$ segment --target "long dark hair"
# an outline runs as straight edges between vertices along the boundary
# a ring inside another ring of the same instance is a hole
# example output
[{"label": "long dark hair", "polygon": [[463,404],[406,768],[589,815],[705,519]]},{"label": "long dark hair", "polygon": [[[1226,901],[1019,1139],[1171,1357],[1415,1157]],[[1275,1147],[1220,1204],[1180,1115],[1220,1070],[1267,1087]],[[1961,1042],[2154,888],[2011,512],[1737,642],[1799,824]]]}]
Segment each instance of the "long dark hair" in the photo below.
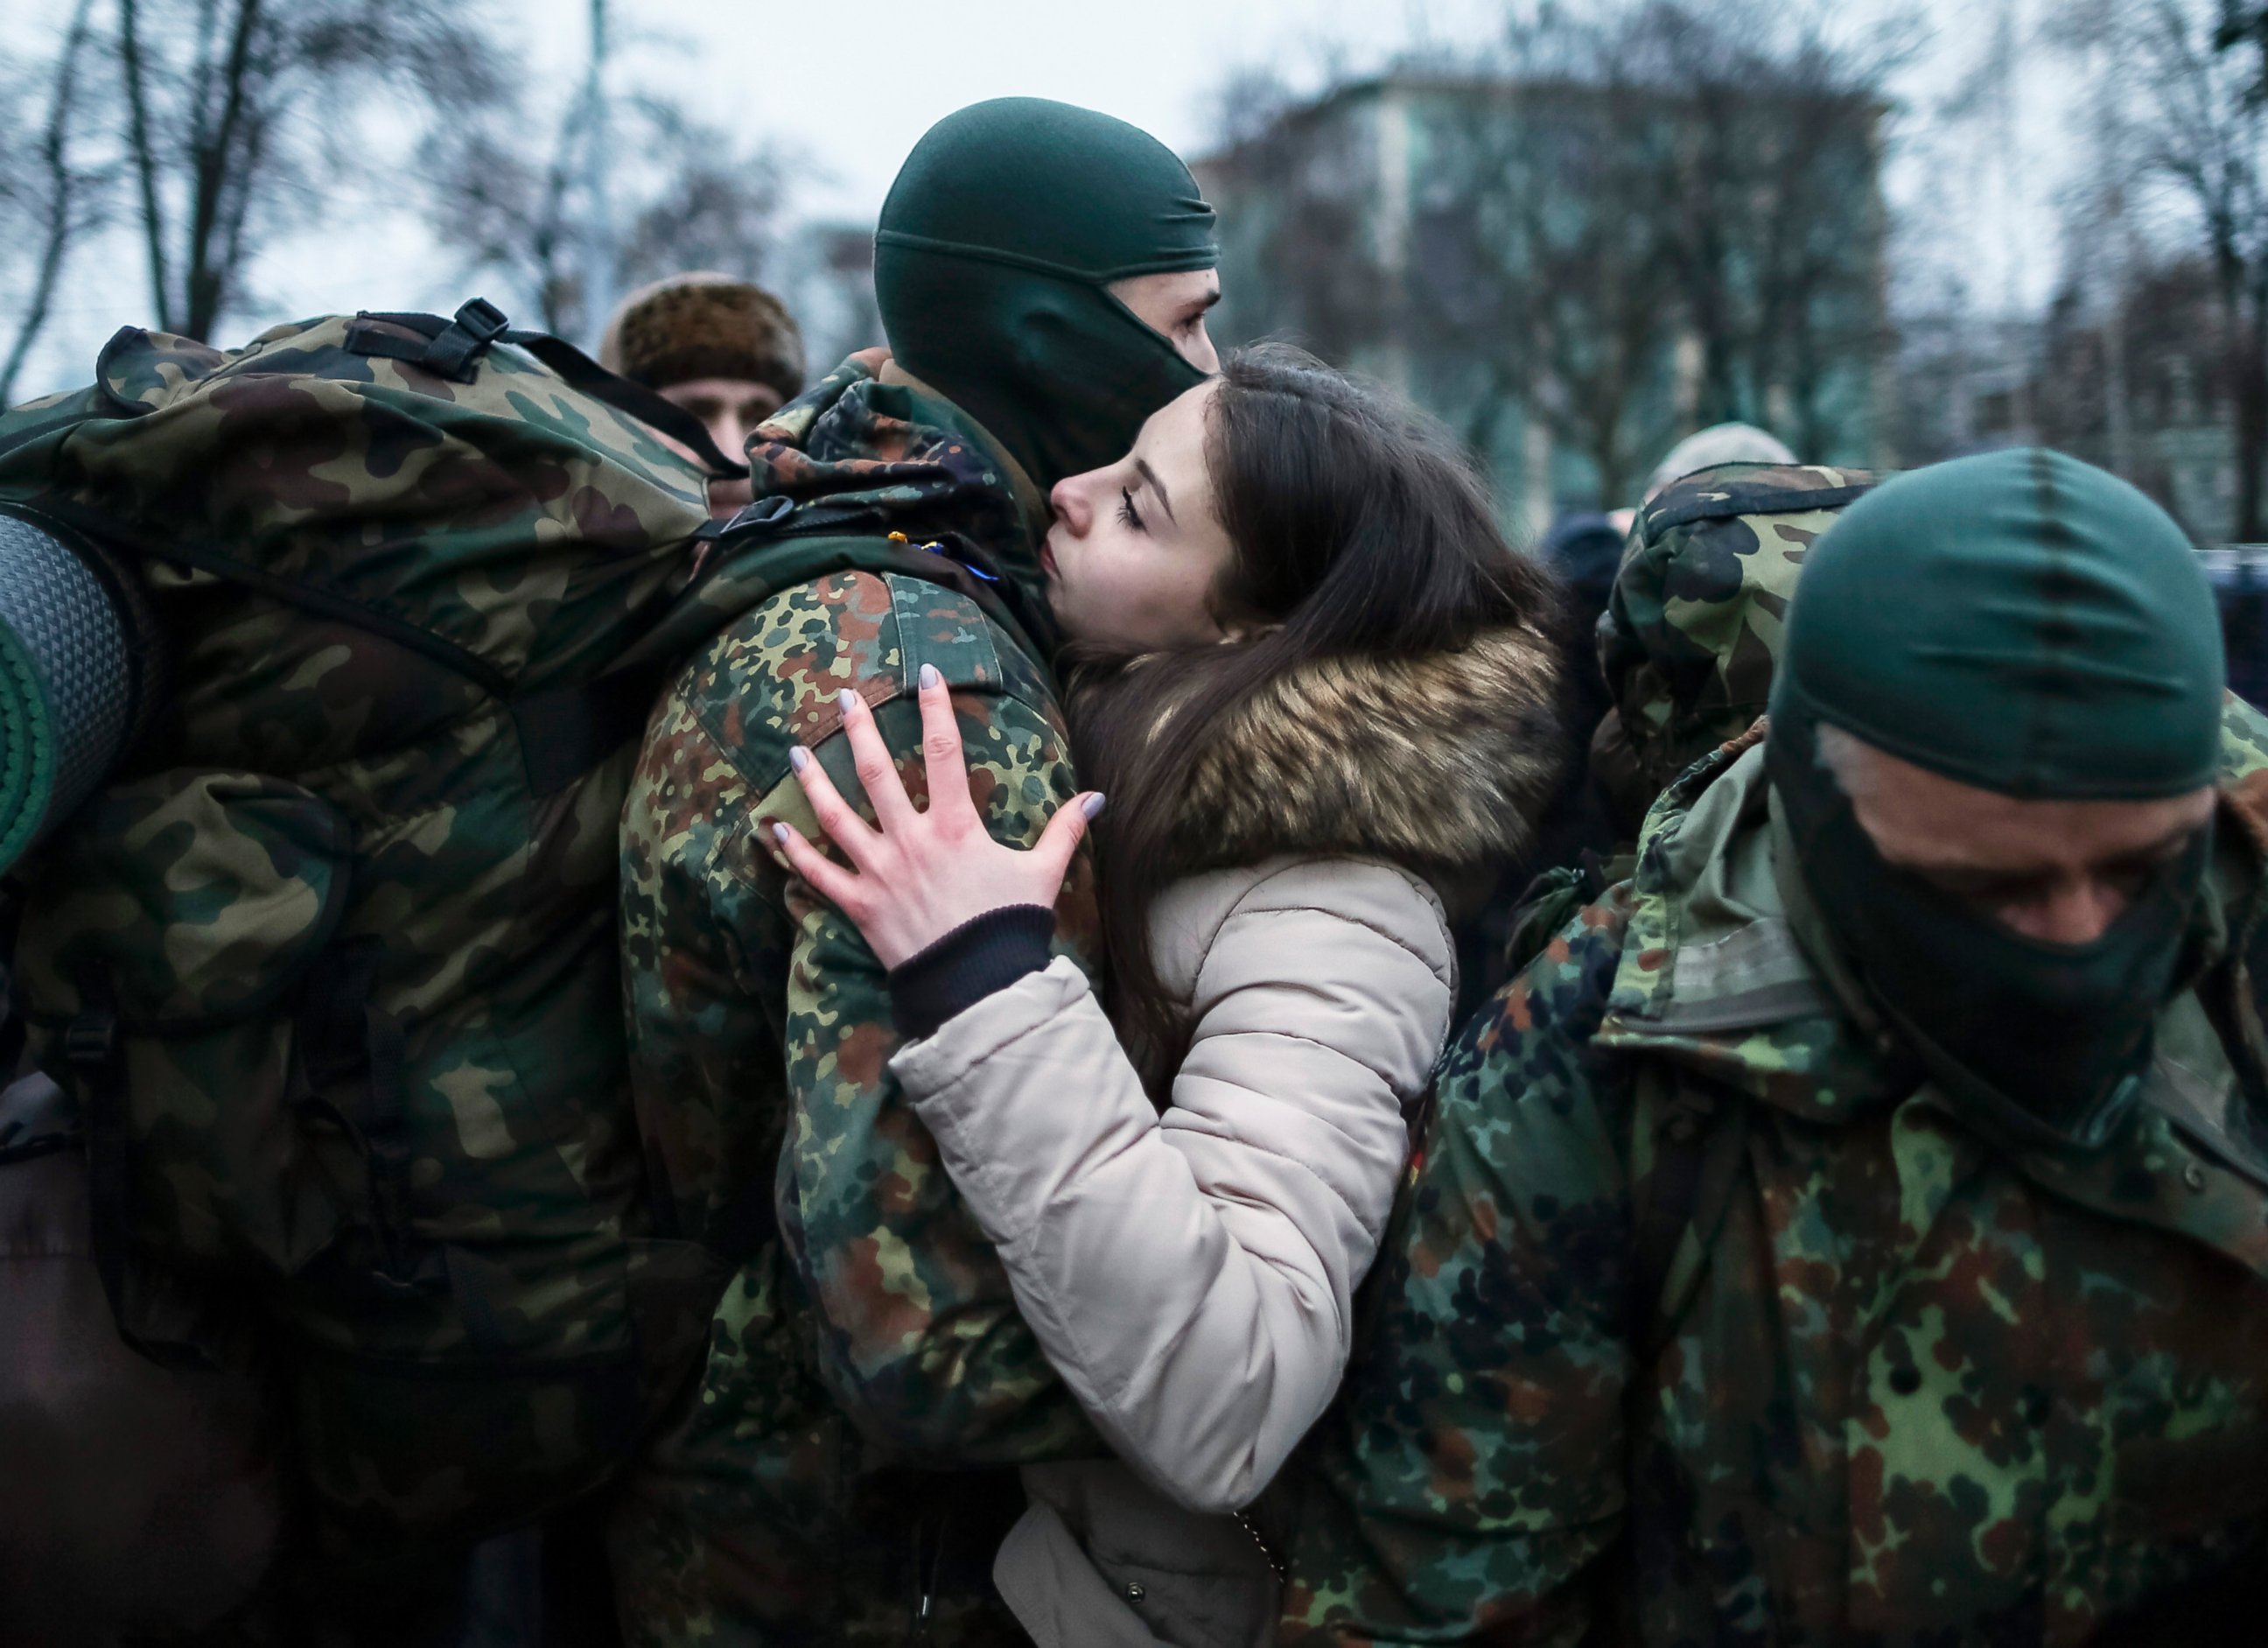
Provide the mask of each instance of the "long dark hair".
[{"label": "long dark hair", "polygon": [[1080,772],[1110,802],[1095,831],[1103,939],[1116,1015],[1159,1098],[1187,1050],[1188,1029],[1161,982],[1149,941],[1148,907],[1164,886],[1193,866],[1176,832],[1176,799],[1193,763],[1227,734],[1240,707],[1289,673],[1331,658],[1403,659],[1461,649],[1484,630],[1521,624],[1548,630],[1559,610],[1559,586],[1546,569],[1510,548],[1496,525],[1484,484],[1444,429],[1395,395],[1339,373],[1299,348],[1269,343],[1230,353],[1208,410],[1205,452],[1218,517],[1232,545],[1232,561],[1212,592],[1216,615],[1251,628],[1248,639],[1140,658],[1086,647],[1072,651],[1069,710]]}]

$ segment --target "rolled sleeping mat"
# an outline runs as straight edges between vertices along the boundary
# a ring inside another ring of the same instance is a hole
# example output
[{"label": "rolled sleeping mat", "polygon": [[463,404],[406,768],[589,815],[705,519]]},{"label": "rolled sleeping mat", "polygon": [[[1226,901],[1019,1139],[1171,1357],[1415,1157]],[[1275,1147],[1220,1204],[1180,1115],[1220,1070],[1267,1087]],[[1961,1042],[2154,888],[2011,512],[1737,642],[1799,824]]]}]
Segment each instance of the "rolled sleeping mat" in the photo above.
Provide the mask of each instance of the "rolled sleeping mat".
[{"label": "rolled sleeping mat", "polygon": [[107,561],[67,528],[0,511],[0,874],[9,869],[99,786],[130,743],[146,706],[138,702],[148,622]]}]

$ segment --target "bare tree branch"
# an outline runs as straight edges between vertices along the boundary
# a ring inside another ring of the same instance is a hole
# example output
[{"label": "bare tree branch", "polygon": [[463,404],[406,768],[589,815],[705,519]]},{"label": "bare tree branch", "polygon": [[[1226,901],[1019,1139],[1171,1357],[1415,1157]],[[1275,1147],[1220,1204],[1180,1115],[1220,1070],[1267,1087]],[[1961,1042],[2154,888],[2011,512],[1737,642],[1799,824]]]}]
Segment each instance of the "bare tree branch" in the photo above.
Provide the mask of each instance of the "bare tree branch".
[{"label": "bare tree branch", "polygon": [[432,111],[460,112],[495,93],[494,52],[460,6],[438,0],[118,0],[117,59],[125,108],[124,141],[136,178],[136,204],[159,326],[206,337],[240,296],[248,265],[262,238],[335,198],[339,174],[362,163],[354,145],[355,117],[370,93],[389,92]]},{"label": "bare tree branch", "polygon": [[2259,77],[2238,48],[2251,41],[2268,46],[2268,8],[2225,5],[2215,0],[2095,0],[2073,33],[2073,49],[2088,55],[2093,78],[2090,115],[2099,127],[2118,130],[2121,142],[2102,145],[2088,189],[2094,196],[2158,208],[2175,227],[2169,247],[2187,240],[2212,271],[2228,365],[2236,485],[2234,531],[2240,539],[2258,539],[2268,525],[2268,105]]},{"label": "bare tree branch", "polygon": [[71,138],[78,114],[79,65],[88,37],[91,0],[77,0],[57,59],[48,113],[37,148],[45,188],[40,205],[40,249],[32,290],[18,318],[16,336],[0,369],[0,408],[12,402],[14,387],[32,346],[48,321],[68,247],[88,211],[81,193],[86,179],[70,164]]},{"label": "bare tree branch", "polygon": [[[466,273],[499,277],[511,284],[514,302],[536,307],[548,330],[571,336],[591,329],[575,247],[584,211],[578,144],[585,137],[578,100],[548,122],[518,99],[498,99],[477,119],[434,134],[420,157],[438,214],[461,227]],[[647,93],[625,96],[615,109],[616,147],[637,159],[614,176],[614,216],[625,225],[613,272],[617,290],[688,269],[712,268],[755,279],[776,255],[792,166],[786,158],[695,117],[671,98]]]}]

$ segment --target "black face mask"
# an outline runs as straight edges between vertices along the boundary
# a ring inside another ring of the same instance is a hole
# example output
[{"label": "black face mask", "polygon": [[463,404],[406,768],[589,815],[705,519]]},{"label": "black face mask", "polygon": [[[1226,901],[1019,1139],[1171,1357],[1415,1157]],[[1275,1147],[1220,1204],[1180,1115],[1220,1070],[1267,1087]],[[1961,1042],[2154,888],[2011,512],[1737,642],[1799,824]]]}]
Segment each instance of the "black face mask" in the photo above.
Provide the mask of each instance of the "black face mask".
[{"label": "black face mask", "polygon": [[1102,286],[974,258],[885,245],[878,250],[876,276],[900,363],[969,413],[1017,461],[1042,491],[1064,477],[1123,459],[1147,418],[1206,377]]},{"label": "black face mask", "polygon": [[2154,1021],[2180,987],[2212,847],[2210,824],[2161,869],[2101,938],[2080,947],[2046,943],[2018,936],[1966,902],[1882,860],[1835,779],[1817,763],[1813,726],[1774,721],[1767,759],[1805,885],[1874,1007],[1951,1100],[2020,1145],[2095,1149],[2109,1140],[2132,1107],[2152,1055]]}]

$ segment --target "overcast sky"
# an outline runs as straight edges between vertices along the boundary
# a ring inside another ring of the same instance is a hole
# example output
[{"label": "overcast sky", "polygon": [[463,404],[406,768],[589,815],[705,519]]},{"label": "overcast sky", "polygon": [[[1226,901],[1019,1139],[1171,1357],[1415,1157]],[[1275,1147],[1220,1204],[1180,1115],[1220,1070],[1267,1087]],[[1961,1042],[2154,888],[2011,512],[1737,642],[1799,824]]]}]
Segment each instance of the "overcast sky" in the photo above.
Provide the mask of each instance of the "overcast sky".
[{"label": "overcast sky", "polygon": [[[905,152],[936,118],[979,99],[1020,93],[1052,96],[1106,110],[1148,129],[1186,154],[1200,151],[1211,138],[1221,83],[1238,68],[1268,67],[1297,85],[1317,86],[1335,74],[1375,67],[1403,48],[1478,40],[1505,0],[1139,0],[1122,6],[1065,0],[870,0],[858,4],[767,4],[750,0],[615,0],[615,14],[643,41],[621,65],[623,79],[678,88],[697,109],[791,146],[807,159],[790,194],[799,216],[871,219]],[[401,211],[400,180],[379,180],[330,201],[320,229],[276,247],[255,270],[252,300],[223,325],[231,340],[279,319],[342,307],[453,307],[463,283],[445,229]],[[2065,136],[2052,95],[2032,86],[2018,151],[2006,158],[1910,151],[1892,181],[1893,203],[1944,211],[1960,266],[1982,297],[2037,300],[2053,273],[2043,213]],[[144,319],[143,275],[131,242],[82,250],[51,333],[22,388],[27,392],[84,380],[92,351],[119,322]],[[1847,0],[1835,10],[1850,20],[1883,15],[1892,5],[1918,19],[1917,65],[1901,90],[1918,106],[1940,97],[1973,60],[1998,7],[2047,17],[2058,0]],[[534,75],[567,89],[580,77],[587,45],[587,0],[486,0],[490,18],[512,20]],[[63,0],[10,0],[4,31],[55,28]]]}]

